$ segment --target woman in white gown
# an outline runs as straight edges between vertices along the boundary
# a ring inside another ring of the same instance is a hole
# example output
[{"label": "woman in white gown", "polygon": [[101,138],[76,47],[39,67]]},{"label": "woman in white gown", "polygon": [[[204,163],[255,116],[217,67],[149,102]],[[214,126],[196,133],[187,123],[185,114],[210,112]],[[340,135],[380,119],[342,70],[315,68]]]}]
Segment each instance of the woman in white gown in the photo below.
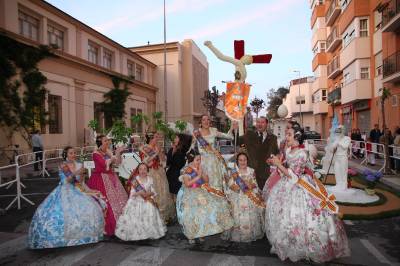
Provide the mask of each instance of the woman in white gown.
[{"label": "woman in white gown", "polygon": [[307,166],[307,155],[302,145],[303,141],[303,130],[297,126],[288,130],[286,137],[287,141],[286,162],[287,168],[283,165],[278,157],[274,156],[267,161],[271,164],[275,165],[281,177],[266,196],[266,206],[265,224],[267,237],[272,246],[271,253],[277,254],[281,260],[289,259],[295,261],[305,259],[320,263],[341,257],[350,256],[350,251],[347,236],[342,222],[338,216],[338,208],[334,201],[333,195],[328,195],[325,188],[319,180],[315,178]]},{"label": "woman in white gown", "polygon": [[231,204],[234,222],[234,226],[229,230],[224,232],[222,238],[226,240],[237,242],[248,242],[255,241],[264,237],[264,223],[265,205],[260,193],[255,176],[254,169],[247,166],[248,158],[246,153],[240,152],[236,158],[237,166],[235,169],[231,169],[228,183],[230,190],[227,194],[228,199]]},{"label": "woman in white gown", "polygon": [[155,190],[156,194],[154,197],[158,206],[161,216],[166,223],[172,220],[175,216],[175,207],[173,199],[169,191],[169,186],[168,181],[165,170],[163,164],[166,158],[162,148],[158,144],[162,139],[161,133],[155,133],[153,136],[149,135],[146,136],[147,140],[147,144],[140,148],[140,155],[142,160],[149,168],[149,174],[153,180],[153,186]]},{"label": "woman in white gown", "polygon": [[206,173],[209,178],[209,185],[214,188],[222,191],[226,188],[226,184],[225,180],[228,176],[228,172],[226,164],[223,157],[221,155],[218,150],[215,149],[216,142],[216,138],[234,139],[230,134],[221,133],[215,128],[210,127],[210,120],[208,115],[202,115],[201,120],[201,124],[200,129],[193,131],[193,144],[197,145],[199,151],[201,155],[201,166],[202,170]]},{"label": "woman in white gown", "polygon": [[138,166],[138,176],[132,176],[128,182],[130,189],[130,195],[127,203],[123,210],[123,211],[117,222],[115,235],[119,238],[126,241],[132,241],[148,239],[158,239],[164,236],[167,230],[167,229],[161,217],[154,198],[156,195],[153,185],[152,177],[148,176],[148,168],[146,164],[142,163]]}]

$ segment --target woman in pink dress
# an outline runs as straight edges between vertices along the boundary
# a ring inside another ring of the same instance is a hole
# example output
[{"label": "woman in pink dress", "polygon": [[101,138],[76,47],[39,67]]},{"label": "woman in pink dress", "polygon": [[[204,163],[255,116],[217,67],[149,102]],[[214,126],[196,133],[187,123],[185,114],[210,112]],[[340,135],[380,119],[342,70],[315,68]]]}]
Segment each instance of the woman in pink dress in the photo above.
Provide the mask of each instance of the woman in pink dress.
[{"label": "woman in pink dress", "polygon": [[115,157],[110,149],[109,150],[110,141],[105,135],[100,135],[96,139],[96,143],[98,148],[93,154],[93,160],[95,164],[95,168],[87,184],[91,188],[100,191],[107,200],[107,208],[105,220],[105,233],[108,237],[114,235],[116,226],[116,222],[121,214],[124,207],[128,199],[127,194],[120,181],[117,175],[113,172],[112,165],[117,164],[121,161],[121,154],[122,148],[117,148]]}]

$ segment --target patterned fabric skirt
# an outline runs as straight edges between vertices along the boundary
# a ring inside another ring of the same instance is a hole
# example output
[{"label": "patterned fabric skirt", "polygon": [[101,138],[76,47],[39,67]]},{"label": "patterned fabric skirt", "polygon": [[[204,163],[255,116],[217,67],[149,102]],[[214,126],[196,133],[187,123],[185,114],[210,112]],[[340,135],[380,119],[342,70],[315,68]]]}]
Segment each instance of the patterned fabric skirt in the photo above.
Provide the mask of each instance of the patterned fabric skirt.
[{"label": "patterned fabric skirt", "polygon": [[100,191],[107,200],[107,207],[105,221],[105,234],[110,236],[115,234],[116,222],[121,214],[123,209],[127,202],[128,198],[127,194],[120,181],[116,175],[112,173],[93,173],[87,183],[88,187],[92,189]]},{"label": "patterned fabric skirt", "polygon": [[104,223],[103,213],[102,209],[95,199],[83,193],[77,189],[71,184],[64,184],[58,186],[40,205],[37,209],[32,219],[28,235],[28,247],[32,249],[53,248],[86,244],[101,241],[103,237]]},{"label": "patterned fabric skirt", "polygon": [[148,239],[158,239],[164,236],[167,230],[161,217],[158,209],[151,203],[138,196],[139,197],[133,197],[128,200],[127,204],[124,208],[123,212],[119,218],[117,224],[115,235],[119,238],[126,241],[132,241]]},{"label": "patterned fabric skirt", "polygon": [[[307,259],[320,263],[341,257],[349,256],[350,253],[347,236],[342,222],[337,216],[332,214],[326,210],[319,207],[319,201],[310,196],[307,192],[297,185],[290,182],[286,177],[282,177],[274,186],[268,195],[266,202],[266,213],[265,218],[266,234],[268,239],[272,246],[271,253],[277,254],[282,261],[288,258],[292,261]],[[300,178],[307,178],[309,182],[312,182],[311,177],[304,175]]]},{"label": "patterned fabric skirt", "polygon": [[177,196],[177,203],[176,207],[177,211],[178,221],[183,228],[183,232],[188,239],[193,239],[203,237],[220,233],[230,229],[234,225],[230,210],[230,207],[227,200],[211,194],[200,188],[186,188],[182,186]]},{"label": "patterned fabric skirt", "polygon": [[201,153],[201,167],[203,171],[207,174],[209,178],[209,182],[210,186],[217,189],[222,191],[226,190],[225,181],[224,177],[227,175],[226,169],[225,167],[216,156],[215,154],[211,153]]},{"label": "patterned fabric skirt", "polygon": [[230,230],[223,233],[222,238],[226,240],[237,242],[248,242],[255,241],[264,237],[264,219],[265,209],[257,207],[247,196],[242,193],[230,192],[228,196],[229,201],[231,204],[233,212],[234,226]]},{"label": "patterned fabric skirt", "polygon": [[164,170],[161,167],[157,169],[150,169],[149,174],[153,179],[153,185],[156,192],[155,200],[157,203],[161,216],[165,222],[169,221],[175,217],[175,208],[173,200],[171,195],[169,191],[169,186],[166,174]]}]

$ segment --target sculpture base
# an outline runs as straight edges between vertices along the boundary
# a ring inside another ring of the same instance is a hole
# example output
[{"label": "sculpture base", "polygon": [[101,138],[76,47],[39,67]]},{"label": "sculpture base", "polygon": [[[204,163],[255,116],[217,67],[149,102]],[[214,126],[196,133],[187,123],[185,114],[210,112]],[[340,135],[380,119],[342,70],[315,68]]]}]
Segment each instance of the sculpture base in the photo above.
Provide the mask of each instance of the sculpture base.
[{"label": "sculpture base", "polygon": [[344,190],[339,188],[335,186],[326,185],[326,187],[329,192],[329,194],[334,194],[336,198],[336,201],[340,202],[351,203],[360,203],[362,204],[371,203],[379,200],[379,196],[375,195],[368,195],[364,190],[360,189],[348,188]]}]

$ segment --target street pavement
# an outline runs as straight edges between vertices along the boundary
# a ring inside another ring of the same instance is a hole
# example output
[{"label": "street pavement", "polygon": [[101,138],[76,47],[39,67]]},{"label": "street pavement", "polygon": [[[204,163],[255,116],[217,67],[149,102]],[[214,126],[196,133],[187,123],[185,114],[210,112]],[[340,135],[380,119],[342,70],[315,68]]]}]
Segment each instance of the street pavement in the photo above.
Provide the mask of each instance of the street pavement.
[{"label": "street pavement", "polygon": [[[26,250],[26,232],[10,233],[4,232],[0,234],[0,265],[225,265],[229,266],[244,265],[248,266],[255,265],[309,265],[314,263],[303,261],[294,264],[288,261],[282,262],[274,255],[269,253],[270,246],[265,238],[252,243],[233,243],[221,240],[218,235],[206,238],[205,242],[190,245],[182,234],[178,225],[168,226],[168,233],[163,239],[131,242],[124,242],[117,239],[108,240],[100,243],[82,246],[42,250]],[[400,265],[399,218],[384,220],[371,222],[346,222],[346,229],[349,237],[352,254],[350,258],[343,258],[326,264],[329,265]],[[30,224],[22,220],[23,228],[19,226],[18,230],[25,231]]]},{"label": "street pavement", "polygon": [[[178,224],[169,225],[167,236],[159,240],[150,240],[131,242],[124,242],[114,238],[95,244],[75,247],[41,250],[27,250],[26,245],[26,239],[30,220],[37,206],[58,183],[58,178],[40,178],[36,177],[23,179],[27,188],[23,190],[27,197],[35,202],[35,207],[23,202],[21,211],[14,208],[0,215],[0,265],[227,265],[231,266],[240,265],[309,265],[314,263],[303,261],[294,264],[288,261],[282,262],[277,257],[269,252],[270,246],[266,238],[250,243],[236,243],[224,241],[218,235],[205,238],[205,242],[190,245],[182,233]],[[345,221],[345,227],[349,238],[352,255],[348,258],[344,258],[325,264],[329,265],[400,265],[400,217],[369,221]],[[7,190],[0,188],[0,208],[7,206],[12,199],[12,195],[15,191],[15,186]]]}]

